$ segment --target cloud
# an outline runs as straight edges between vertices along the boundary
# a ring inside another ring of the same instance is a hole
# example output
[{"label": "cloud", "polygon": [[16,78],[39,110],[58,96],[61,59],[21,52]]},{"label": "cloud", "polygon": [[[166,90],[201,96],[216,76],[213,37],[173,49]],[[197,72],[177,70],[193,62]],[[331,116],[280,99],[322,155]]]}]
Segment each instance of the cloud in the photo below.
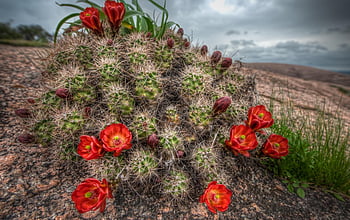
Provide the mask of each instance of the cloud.
[{"label": "cloud", "polygon": [[240,31],[236,30],[230,30],[226,32],[226,35],[230,36],[231,35],[240,35]]},{"label": "cloud", "polygon": [[230,42],[232,46],[239,47],[247,47],[256,46],[256,43],[252,40],[231,40]]},{"label": "cloud", "polygon": [[334,33],[349,34],[350,32],[350,25],[346,25],[348,26],[336,27],[332,27],[327,29],[327,32],[330,33]]}]

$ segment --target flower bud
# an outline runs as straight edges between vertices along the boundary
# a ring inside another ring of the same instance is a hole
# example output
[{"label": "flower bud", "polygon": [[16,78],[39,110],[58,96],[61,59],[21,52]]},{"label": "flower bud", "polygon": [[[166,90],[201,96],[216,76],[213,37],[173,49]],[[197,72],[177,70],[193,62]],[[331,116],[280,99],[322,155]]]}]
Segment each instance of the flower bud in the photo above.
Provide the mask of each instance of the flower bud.
[{"label": "flower bud", "polygon": [[68,98],[70,95],[70,93],[68,89],[64,88],[60,88],[56,90],[56,95],[61,98]]},{"label": "flower bud", "polygon": [[152,147],[153,147],[153,148],[158,146],[159,142],[159,140],[156,134],[154,133],[148,137],[147,144]]},{"label": "flower bud", "polygon": [[203,45],[201,48],[201,55],[203,56],[207,54],[208,53],[208,49],[207,45]]},{"label": "flower bud", "polygon": [[176,153],[177,158],[181,158],[184,157],[184,151],[180,150],[179,149]]},{"label": "flower bud", "polygon": [[27,101],[28,103],[33,104],[35,103],[35,100],[32,98],[28,98]]},{"label": "flower bud", "polygon": [[213,110],[214,115],[217,115],[222,113],[225,112],[232,102],[231,98],[227,96],[225,96],[220,98],[214,103]]},{"label": "flower bud", "polygon": [[227,57],[223,58],[223,59],[221,63],[221,66],[222,70],[227,70],[232,64],[232,58]]},{"label": "flower bud", "polygon": [[91,114],[92,111],[90,107],[85,107],[83,110],[83,116],[84,118],[88,118],[92,115]]},{"label": "flower bud", "polygon": [[25,133],[17,137],[17,140],[21,143],[27,144],[29,143],[33,143],[35,140],[35,136],[31,135],[27,133]]},{"label": "flower bud", "polygon": [[147,32],[146,34],[146,38],[151,38],[152,37],[152,33],[151,32]]},{"label": "flower bud", "polygon": [[211,57],[211,61],[212,65],[216,65],[220,60],[222,56],[222,53],[219,51],[214,51]]},{"label": "flower bud", "polygon": [[187,40],[184,44],[185,49],[186,48],[189,48],[190,46],[190,42],[188,41]]},{"label": "flower bud", "polygon": [[111,46],[113,44],[113,40],[112,39],[108,39],[106,44],[109,46]]},{"label": "flower bud", "polygon": [[16,111],[15,109],[15,114],[20,117],[23,118],[29,118],[31,116],[31,112],[27,109],[17,109]]},{"label": "flower bud", "polygon": [[172,38],[168,38],[167,41],[167,45],[170,49],[174,47],[174,40]]},{"label": "flower bud", "polygon": [[185,35],[184,34],[184,32],[183,28],[179,28],[177,32],[177,34],[179,34],[181,36]]}]

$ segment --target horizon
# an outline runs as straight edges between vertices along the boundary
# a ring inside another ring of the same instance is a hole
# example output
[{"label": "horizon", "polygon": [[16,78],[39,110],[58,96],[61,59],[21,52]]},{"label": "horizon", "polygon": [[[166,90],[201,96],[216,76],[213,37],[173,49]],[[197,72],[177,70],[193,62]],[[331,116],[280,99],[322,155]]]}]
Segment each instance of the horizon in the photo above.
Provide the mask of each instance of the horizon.
[{"label": "horizon", "polygon": [[[282,63],[308,66],[336,72],[350,72],[350,15],[347,11],[350,1],[340,0],[336,4],[325,0],[314,0],[286,2],[274,0],[248,0],[244,1],[238,0],[195,0],[191,1],[179,0],[174,1],[168,0],[167,7],[169,14],[169,20],[174,21],[184,28],[186,36],[191,39],[193,45],[199,45],[204,44],[208,45],[210,51],[219,50],[223,52],[224,56],[230,56],[234,54],[233,59],[248,63],[257,62],[265,62]],[[71,13],[80,12],[75,9],[57,6],[54,1],[41,0],[31,1],[18,0],[14,1],[1,2],[0,13],[0,22],[8,22],[12,20],[11,26],[37,24],[41,26],[50,33],[53,33],[59,20]],[[143,8],[150,14],[154,10],[147,1],[139,1]],[[76,3],[76,0],[58,0],[59,3]],[[104,0],[95,0],[99,5],[103,5]],[[164,2],[161,0],[157,0],[158,4]],[[85,7],[84,3],[79,5]]]}]

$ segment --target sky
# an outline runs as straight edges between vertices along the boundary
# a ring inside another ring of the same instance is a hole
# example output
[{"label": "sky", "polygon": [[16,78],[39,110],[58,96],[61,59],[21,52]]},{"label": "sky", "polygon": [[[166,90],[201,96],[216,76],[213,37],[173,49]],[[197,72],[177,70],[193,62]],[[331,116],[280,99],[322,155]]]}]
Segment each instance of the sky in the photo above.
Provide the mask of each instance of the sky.
[{"label": "sky", "polygon": [[[185,35],[191,39],[194,45],[208,44],[210,51],[219,50],[225,55],[244,62],[270,62],[295,64],[311,66],[336,71],[350,71],[350,0],[167,0],[167,8],[169,12],[169,20],[176,22],[185,29]],[[76,0],[0,0],[0,22],[6,22],[11,21],[12,27],[21,24],[38,24],[53,34],[57,23],[65,16],[78,10],[56,6],[55,1],[62,3],[76,3]],[[138,0],[151,15],[155,9],[147,0]],[[94,0],[93,2],[103,5],[104,0]],[[155,0],[162,3],[163,0]]]}]

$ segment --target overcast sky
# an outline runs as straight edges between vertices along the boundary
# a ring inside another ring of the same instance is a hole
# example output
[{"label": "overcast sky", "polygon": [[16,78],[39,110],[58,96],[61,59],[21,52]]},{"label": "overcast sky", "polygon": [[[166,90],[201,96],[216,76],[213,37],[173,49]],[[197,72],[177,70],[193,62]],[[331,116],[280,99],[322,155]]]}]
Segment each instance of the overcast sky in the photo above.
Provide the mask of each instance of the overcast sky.
[{"label": "overcast sky", "polygon": [[[350,71],[350,0],[168,0],[167,4],[170,20],[175,21],[183,27],[187,35],[191,37],[193,43],[207,44],[211,51],[219,49],[227,56],[234,55],[233,59],[241,59],[245,62],[275,62],[305,65],[317,67],[325,69]],[[0,0],[0,22],[12,21],[13,26],[20,24],[39,24],[52,34],[60,19],[72,12],[78,12],[74,9],[60,7],[56,5],[54,0]],[[154,8],[150,8],[147,0],[139,0],[151,13]],[[75,3],[77,0],[55,0],[60,3]],[[104,0],[94,0],[102,6]],[[156,0],[162,3],[163,0]]]}]

